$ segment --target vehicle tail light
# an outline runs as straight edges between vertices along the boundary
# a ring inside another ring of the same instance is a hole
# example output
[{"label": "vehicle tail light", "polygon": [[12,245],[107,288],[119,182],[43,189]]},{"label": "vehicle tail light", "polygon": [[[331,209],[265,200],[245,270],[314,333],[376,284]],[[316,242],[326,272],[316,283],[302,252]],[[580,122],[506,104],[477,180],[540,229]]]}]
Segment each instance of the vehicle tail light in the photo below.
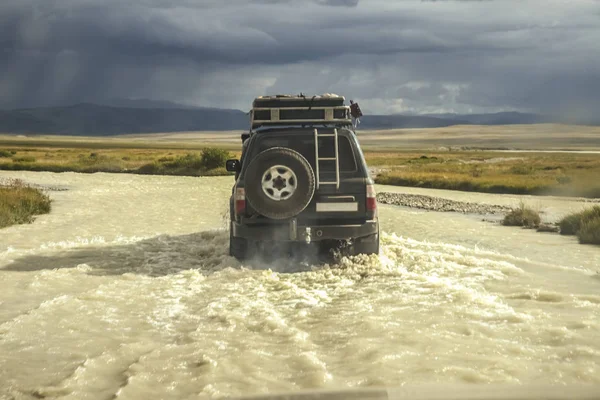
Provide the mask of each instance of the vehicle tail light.
[{"label": "vehicle tail light", "polygon": [[246,207],[245,193],[245,189],[243,188],[236,188],[234,199],[235,205],[235,211],[236,215],[240,215],[241,214],[245,211]]},{"label": "vehicle tail light", "polygon": [[374,185],[367,185],[366,188],[366,205],[367,211],[376,211],[377,207],[376,193]]}]

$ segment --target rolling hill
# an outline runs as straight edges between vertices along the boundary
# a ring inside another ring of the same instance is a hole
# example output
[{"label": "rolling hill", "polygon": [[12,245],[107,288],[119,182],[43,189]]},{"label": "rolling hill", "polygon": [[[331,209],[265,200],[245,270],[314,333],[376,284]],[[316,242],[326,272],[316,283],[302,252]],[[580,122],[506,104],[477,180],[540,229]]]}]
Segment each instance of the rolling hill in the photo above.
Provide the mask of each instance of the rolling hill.
[{"label": "rolling hill", "polygon": [[[249,128],[249,117],[245,112],[232,109],[204,108],[159,101],[145,100],[110,100],[103,104],[83,103],[68,106],[46,107],[10,110],[0,110],[0,132],[18,134],[54,134],[84,136],[107,136],[125,134],[194,131],[212,131],[245,130]],[[463,115],[459,114],[396,115],[365,115],[361,120],[360,129],[427,128],[444,127],[455,125],[497,125],[546,123],[563,121],[540,115],[512,112]],[[586,121],[581,124],[600,125],[600,120],[596,123]]]},{"label": "rolling hill", "polygon": [[85,103],[70,106],[24,109],[5,111],[0,111],[0,132],[27,134],[58,134],[84,136],[106,136],[133,133],[147,133],[210,130],[233,130],[246,128],[249,124],[247,115],[243,112],[238,110],[192,108],[194,109],[172,108],[149,108],[117,107]]}]

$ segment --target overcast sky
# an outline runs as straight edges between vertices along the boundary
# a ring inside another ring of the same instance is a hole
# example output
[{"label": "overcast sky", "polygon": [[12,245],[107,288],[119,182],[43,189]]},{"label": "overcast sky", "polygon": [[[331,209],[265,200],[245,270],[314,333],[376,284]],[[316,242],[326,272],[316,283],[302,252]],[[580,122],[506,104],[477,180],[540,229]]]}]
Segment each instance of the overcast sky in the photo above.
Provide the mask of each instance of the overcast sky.
[{"label": "overcast sky", "polygon": [[600,115],[600,0],[180,0],[0,0],[0,109],[97,101],[109,98],[140,98],[171,101],[202,106],[248,109],[255,96],[278,93],[337,93],[359,101],[365,113],[428,112],[479,112],[515,110],[588,115]]}]

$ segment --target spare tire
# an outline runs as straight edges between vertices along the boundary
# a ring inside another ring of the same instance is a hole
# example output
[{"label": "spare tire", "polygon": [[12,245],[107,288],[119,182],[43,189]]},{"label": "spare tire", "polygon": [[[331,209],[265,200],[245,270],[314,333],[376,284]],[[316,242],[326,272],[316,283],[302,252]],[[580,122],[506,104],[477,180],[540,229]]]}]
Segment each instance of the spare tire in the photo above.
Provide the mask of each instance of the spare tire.
[{"label": "spare tire", "polygon": [[245,175],[245,182],[246,198],[252,208],[262,215],[272,219],[286,219],[296,216],[306,208],[312,199],[315,191],[315,175],[309,162],[299,153],[288,148],[276,147],[260,152],[251,162],[247,168]]}]

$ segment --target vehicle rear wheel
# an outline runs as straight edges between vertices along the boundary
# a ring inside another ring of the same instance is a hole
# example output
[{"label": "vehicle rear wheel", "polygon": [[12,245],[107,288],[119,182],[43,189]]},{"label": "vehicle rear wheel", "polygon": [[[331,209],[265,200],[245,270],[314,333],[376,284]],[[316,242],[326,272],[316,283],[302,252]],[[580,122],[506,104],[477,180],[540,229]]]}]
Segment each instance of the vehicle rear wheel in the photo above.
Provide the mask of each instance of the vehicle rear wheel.
[{"label": "vehicle rear wheel", "polygon": [[245,186],[246,198],[254,210],[262,215],[272,219],[286,219],[297,215],[305,209],[312,199],[315,192],[315,176],[309,162],[299,153],[288,148],[277,147],[266,150],[257,155],[251,162],[246,171],[245,180],[252,183]]}]

